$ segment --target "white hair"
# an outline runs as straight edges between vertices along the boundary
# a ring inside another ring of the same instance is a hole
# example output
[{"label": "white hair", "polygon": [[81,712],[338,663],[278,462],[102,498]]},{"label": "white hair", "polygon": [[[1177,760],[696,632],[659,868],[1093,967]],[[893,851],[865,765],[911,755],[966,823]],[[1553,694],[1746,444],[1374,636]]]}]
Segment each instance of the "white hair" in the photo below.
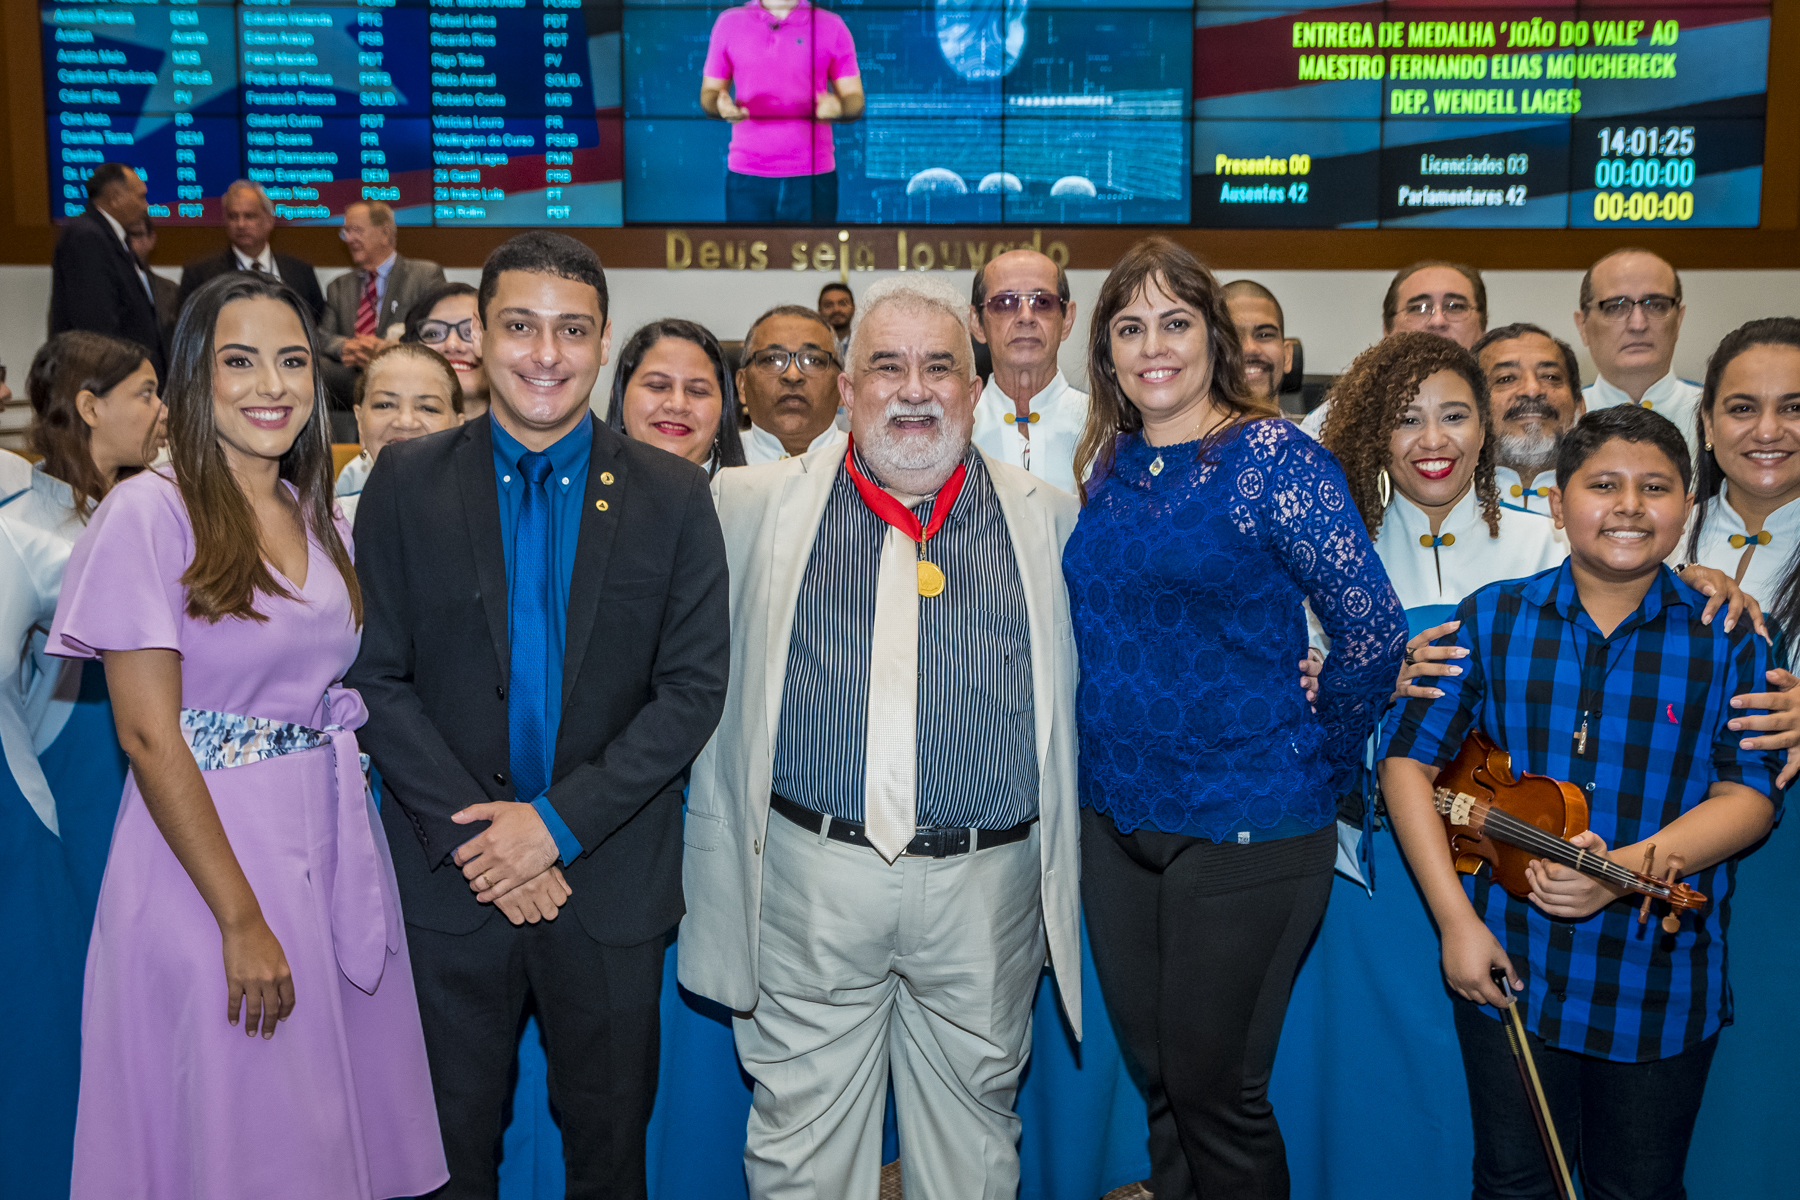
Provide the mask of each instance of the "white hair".
[{"label": "white hair", "polygon": [[248,179],[238,179],[230,184],[224,194],[228,196],[233,192],[241,190],[248,190],[255,194],[266,215],[275,216],[274,204],[262,184]]},{"label": "white hair", "polygon": [[869,318],[879,310],[891,306],[914,312],[939,312],[951,319],[960,331],[960,345],[970,378],[974,378],[974,351],[967,324],[969,308],[967,297],[946,280],[923,274],[904,274],[881,279],[869,287],[859,302],[850,338],[848,368],[863,360],[866,350],[866,328]]}]

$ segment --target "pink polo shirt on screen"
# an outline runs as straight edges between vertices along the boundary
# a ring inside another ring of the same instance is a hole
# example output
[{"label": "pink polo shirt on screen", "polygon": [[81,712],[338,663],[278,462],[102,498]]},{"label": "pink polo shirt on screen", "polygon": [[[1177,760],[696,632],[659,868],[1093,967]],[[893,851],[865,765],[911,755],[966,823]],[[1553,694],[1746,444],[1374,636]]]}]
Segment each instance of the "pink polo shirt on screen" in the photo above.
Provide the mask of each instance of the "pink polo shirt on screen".
[{"label": "pink polo shirt on screen", "polygon": [[840,16],[802,0],[779,22],[756,0],[720,13],[711,32],[704,73],[709,78],[731,80],[734,101],[750,115],[733,127],[727,163],[732,172],[763,177],[787,177],[826,173],[835,169],[832,125],[814,121],[815,96],[830,89],[831,82],[859,74],[852,37]]}]

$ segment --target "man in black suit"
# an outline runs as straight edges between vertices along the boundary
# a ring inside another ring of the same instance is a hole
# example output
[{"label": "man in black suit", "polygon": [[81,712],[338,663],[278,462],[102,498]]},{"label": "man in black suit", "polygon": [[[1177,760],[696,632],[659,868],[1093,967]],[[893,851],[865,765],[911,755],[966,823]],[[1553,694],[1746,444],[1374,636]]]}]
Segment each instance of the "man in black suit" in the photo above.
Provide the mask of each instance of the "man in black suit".
[{"label": "man in black suit", "polygon": [[178,284],[153,270],[151,260],[158,239],[153,220],[148,213],[127,228],[127,245],[143,271],[152,291],[160,335],[165,346],[171,348],[180,305]]},{"label": "man in black suit", "polygon": [[348,677],[371,714],[359,736],[383,778],[382,816],[395,862],[451,1180],[437,1197],[496,1197],[497,1157],[521,1018],[530,1000],[546,1034],[552,1100],[562,1115],[568,1196],[630,1200],[646,1196],[644,1136],[656,1087],[659,995],[666,938],[681,915],[682,794],[688,767],[713,731],[723,707],[729,656],[726,557],[705,474],[691,463],[615,433],[591,417],[587,400],[611,345],[605,278],[594,252],[565,235],[533,231],[501,245],[484,264],[476,314],[493,401],[489,414],[450,431],[386,447],[364,489],[357,518],[357,568],[366,609],[361,654]]},{"label": "man in black suit", "polygon": [[184,305],[189,296],[208,280],[232,270],[259,271],[277,277],[295,291],[307,305],[315,321],[322,319],[326,303],[313,266],[298,257],[273,252],[269,239],[276,222],[274,204],[261,184],[242,178],[230,184],[221,200],[229,246],[220,252],[184,264],[180,287],[179,303]]},{"label": "man in black suit", "polygon": [[167,381],[166,347],[161,334],[148,274],[128,246],[126,230],[148,214],[147,187],[134,170],[120,163],[103,163],[87,179],[88,209],[64,226],[54,252],[48,332],[52,335],[76,328],[127,339],[143,346],[160,379]]}]

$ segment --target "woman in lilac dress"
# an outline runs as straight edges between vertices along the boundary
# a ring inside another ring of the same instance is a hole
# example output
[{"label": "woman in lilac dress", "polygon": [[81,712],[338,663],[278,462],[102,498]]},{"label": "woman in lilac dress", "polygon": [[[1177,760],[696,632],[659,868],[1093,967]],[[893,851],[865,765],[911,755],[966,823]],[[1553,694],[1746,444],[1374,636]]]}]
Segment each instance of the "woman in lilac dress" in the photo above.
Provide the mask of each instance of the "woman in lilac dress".
[{"label": "woman in lilac dress", "polygon": [[367,1200],[429,1192],[447,1179],[392,868],[366,792],[353,730],[366,718],[359,696],[337,684],[359,649],[361,605],[344,523],[333,515],[325,402],[315,375],[312,326],[300,301],[281,283],[234,271],[197,291],[178,325],[167,392],[170,465],[131,478],[109,492],[71,556],[49,642],[64,655],[103,659],[121,742],[132,762],[101,891],[87,965],[72,1198]]}]

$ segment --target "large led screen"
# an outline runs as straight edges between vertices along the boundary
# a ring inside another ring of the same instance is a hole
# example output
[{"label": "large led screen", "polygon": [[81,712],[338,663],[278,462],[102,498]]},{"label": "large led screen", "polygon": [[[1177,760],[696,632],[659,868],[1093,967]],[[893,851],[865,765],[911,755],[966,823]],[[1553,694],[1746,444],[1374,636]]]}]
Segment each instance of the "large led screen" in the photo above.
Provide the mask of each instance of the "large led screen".
[{"label": "large led screen", "polygon": [[217,223],[221,193],[237,177],[262,182],[287,221],[335,223],[353,199],[383,199],[405,224],[536,226],[646,224],[1191,224],[1203,227],[1745,227],[1758,223],[1770,23],[1767,3],[1449,0],[1298,6],[1259,0],[835,0],[726,6],[682,0],[198,0],[69,0],[40,6],[53,213],[62,218],[82,210],[86,175],[102,161],[126,161],[147,179],[154,214],[164,222]]}]

